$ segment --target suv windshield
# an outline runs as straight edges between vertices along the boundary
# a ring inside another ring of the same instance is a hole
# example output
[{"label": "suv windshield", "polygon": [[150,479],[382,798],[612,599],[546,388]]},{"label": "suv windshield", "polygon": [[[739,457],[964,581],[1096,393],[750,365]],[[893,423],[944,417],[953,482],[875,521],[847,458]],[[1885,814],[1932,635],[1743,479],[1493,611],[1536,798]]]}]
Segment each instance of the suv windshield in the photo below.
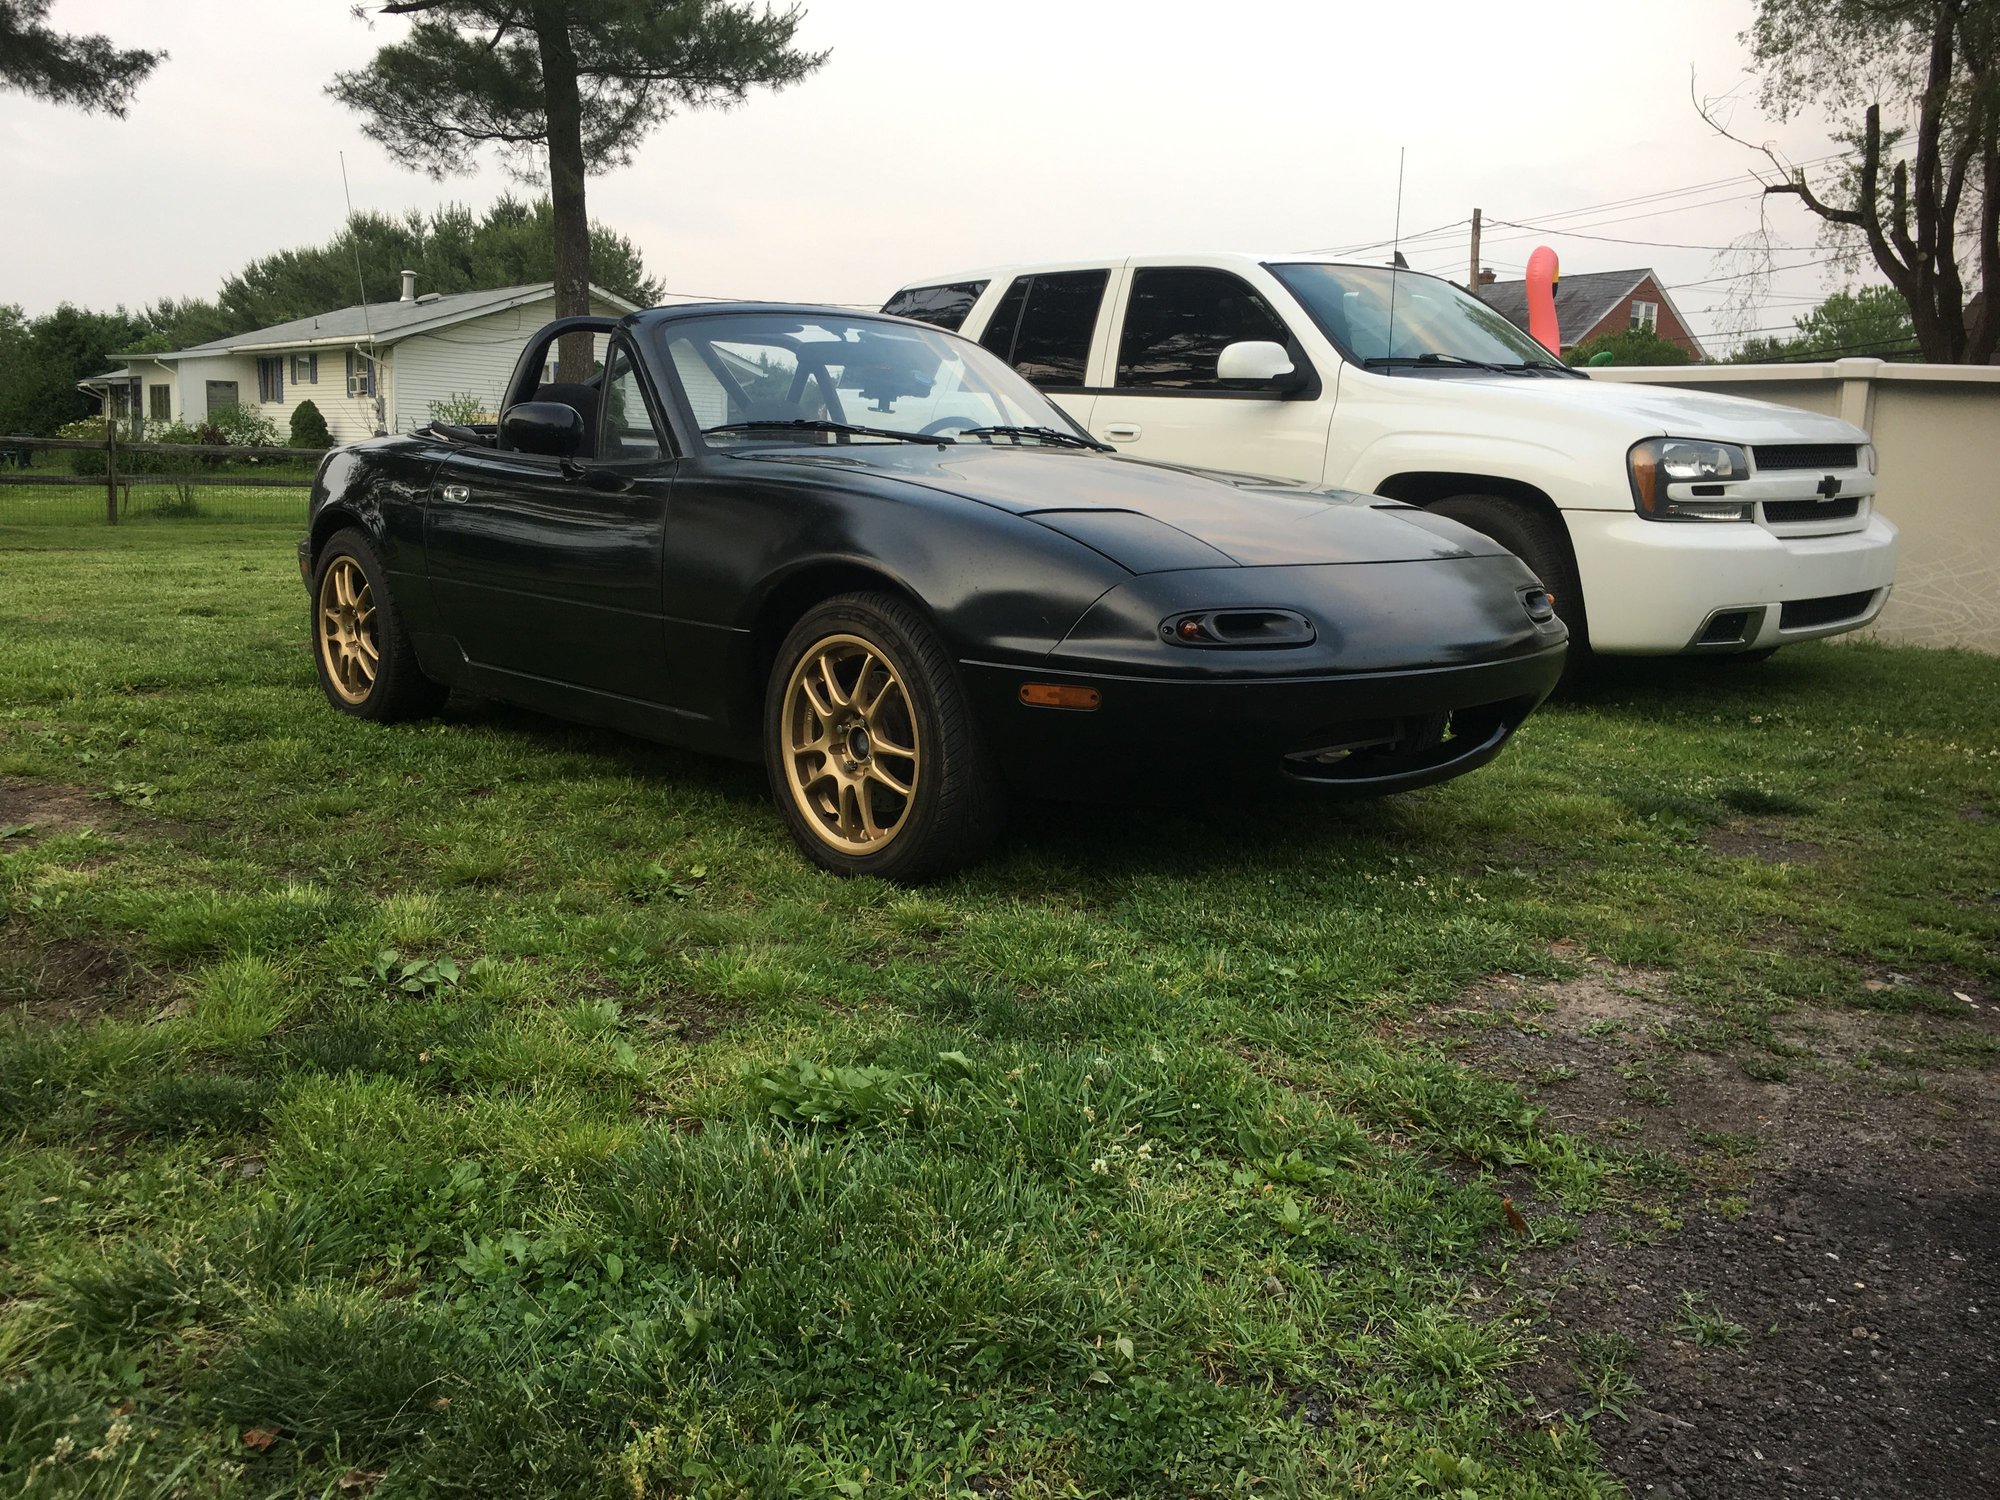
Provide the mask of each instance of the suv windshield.
[{"label": "suv windshield", "polygon": [[904,323],[829,314],[773,311],[722,314],[660,324],[656,335],[706,441],[718,444],[792,442],[820,444],[897,442],[921,436],[941,441],[991,441],[994,428],[1036,437],[1035,429],[1047,429],[1051,443],[1073,444],[1078,430],[1061,410],[993,355],[966,340]]},{"label": "suv windshield", "polygon": [[1322,330],[1350,360],[1360,363],[1411,362],[1439,368],[1518,367],[1568,371],[1554,356],[1498,312],[1438,277],[1387,268],[1299,262],[1268,267],[1305,307]]}]

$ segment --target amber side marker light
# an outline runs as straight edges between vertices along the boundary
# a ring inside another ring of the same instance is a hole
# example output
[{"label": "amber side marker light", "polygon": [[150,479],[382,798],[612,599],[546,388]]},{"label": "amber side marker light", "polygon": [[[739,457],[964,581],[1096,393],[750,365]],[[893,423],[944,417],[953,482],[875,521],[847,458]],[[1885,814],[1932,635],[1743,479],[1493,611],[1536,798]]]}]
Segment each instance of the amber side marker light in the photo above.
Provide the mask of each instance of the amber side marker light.
[{"label": "amber side marker light", "polygon": [[1026,706],[1078,710],[1094,710],[1101,705],[1101,693],[1093,688],[1071,685],[1029,682],[1022,685],[1019,692],[1020,701]]}]

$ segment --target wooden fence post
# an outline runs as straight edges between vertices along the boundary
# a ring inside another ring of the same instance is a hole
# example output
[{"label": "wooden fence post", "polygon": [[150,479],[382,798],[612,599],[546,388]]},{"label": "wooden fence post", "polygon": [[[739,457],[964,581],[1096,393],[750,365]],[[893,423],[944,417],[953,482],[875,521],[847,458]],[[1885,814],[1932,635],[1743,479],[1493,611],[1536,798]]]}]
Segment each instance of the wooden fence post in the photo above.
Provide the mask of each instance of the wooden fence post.
[{"label": "wooden fence post", "polygon": [[106,415],[106,480],[107,524],[114,527],[118,522],[118,502],[116,456],[116,424]]}]

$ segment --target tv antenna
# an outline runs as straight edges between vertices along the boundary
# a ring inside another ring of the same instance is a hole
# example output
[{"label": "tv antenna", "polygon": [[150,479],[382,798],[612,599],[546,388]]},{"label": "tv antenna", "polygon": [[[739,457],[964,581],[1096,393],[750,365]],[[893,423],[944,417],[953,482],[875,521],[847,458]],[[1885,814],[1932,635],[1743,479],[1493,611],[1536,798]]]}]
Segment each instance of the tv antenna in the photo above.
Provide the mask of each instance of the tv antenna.
[{"label": "tv antenna", "polygon": [[368,350],[365,356],[367,363],[365,374],[367,385],[374,393],[375,414],[378,433],[384,427],[382,402],[376,377],[377,367],[376,348],[366,295],[359,241],[354,231],[354,213],[343,151],[338,153],[348,218],[347,225],[355,260],[358,298]]},{"label": "tv antenna", "polygon": [[1399,147],[1398,173],[1392,246],[1391,279],[1391,293],[1389,301],[1386,342],[1383,352],[1386,361],[1383,367],[1385,373],[1392,375],[1395,367],[1393,361],[1396,300],[1401,271],[1407,268],[1407,262],[1400,250],[1400,218],[1403,189],[1406,147]]}]

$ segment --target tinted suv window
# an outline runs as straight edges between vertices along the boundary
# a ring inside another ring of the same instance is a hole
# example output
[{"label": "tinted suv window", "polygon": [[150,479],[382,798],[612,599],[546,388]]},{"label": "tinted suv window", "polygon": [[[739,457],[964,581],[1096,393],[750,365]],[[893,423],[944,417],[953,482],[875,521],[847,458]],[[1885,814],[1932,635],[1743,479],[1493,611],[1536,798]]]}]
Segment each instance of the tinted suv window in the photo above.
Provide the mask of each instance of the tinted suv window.
[{"label": "tinted suv window", "polygon": [[898,292],[881,310],[887,314],[915,319],[952,331],[957,331],[988,284],[983,280],[950,284],[908,288]]},{"label": "tinted suv window", "polygon": [[1071,388],[1083,386],[1092,337],[1109,275],[1108,269],[1033,275],[1018,278],[1004,295],[980,343],[1012,365],[1025,378],[1042,388]]},{"label": "tinted suv window", "polygon": [[1219,355],[1227,345],[1241,341],[1267,341],[1289,346],[1289,334],[1283,322],[1264,299],[1237,276],[1217,269],[1141,268],[1134,273],[1119,350],[1116,384],[1121,387],[1172,389],[1220,389],[1216,376]]}]

